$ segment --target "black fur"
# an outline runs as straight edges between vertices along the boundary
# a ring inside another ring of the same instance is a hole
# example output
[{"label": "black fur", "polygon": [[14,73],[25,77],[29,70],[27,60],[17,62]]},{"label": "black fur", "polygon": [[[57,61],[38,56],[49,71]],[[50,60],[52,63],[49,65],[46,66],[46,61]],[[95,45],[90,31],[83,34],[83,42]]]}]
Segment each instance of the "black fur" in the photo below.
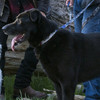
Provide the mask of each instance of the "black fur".
[{"label": "black fur", "polygon": [[40,58],[39,58],[48,76],[53,82],[57,93],[58,99],[59,100],[74,100],[74,94],[76,85],[81,82],[87,81],[100,75],[100,33],[83,34],[81,33],[72,33],[66,30],[62,29],[57,31],[56,33],[49,41],[42,45],[40,45],[42,40],[45,40],[51,33],[57,29],[57,26],[51,21],[42,16],[38,10],[34,9],[30,10],[20,14],[17,18],[17,19],[21,19],[21,26],[20,24],[19,26],[17,21],[8,25],[6,25],[3,29],[8,35],[11,34],[16,34],[23,33],[24,30],[27,35],[26,34],[25,38],[27,37],[28,40],[31,45],[36,48],[37,52],[40,54]]}]

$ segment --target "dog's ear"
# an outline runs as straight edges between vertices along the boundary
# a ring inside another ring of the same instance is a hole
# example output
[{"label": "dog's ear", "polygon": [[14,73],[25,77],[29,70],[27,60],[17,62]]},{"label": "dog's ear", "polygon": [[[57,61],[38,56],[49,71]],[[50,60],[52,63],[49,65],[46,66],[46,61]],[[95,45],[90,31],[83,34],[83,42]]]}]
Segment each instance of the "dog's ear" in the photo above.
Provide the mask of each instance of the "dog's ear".
[{"label": "dog's ear", "polygon": [[40,13],[39,15],[40,12],[36,10],[37,11],[31,11],[29,14],[30,18],[32,22],[36,22],[38,20]]}]

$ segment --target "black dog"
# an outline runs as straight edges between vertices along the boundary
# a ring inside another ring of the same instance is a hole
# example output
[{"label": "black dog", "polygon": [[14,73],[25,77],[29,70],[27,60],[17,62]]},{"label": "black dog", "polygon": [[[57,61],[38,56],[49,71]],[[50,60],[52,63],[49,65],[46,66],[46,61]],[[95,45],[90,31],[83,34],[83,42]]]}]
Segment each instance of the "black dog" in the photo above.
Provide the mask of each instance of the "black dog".
[{"label": "black dog", "polygon": [[100,75],[100,33],[90,34],[75,33],[71,33],[65,30],[61,29],[56,32],[57,26],[51,21],[42,16],[40,12],[39,11],[35,9],[31,9],[31,10],[26,11],[17,16],[16,20],[14,22],[7,25],[2,28],[5,33],[9,35],[11,34],[15,35],[19,35],[13,39],[12,45],[12,49],[14,50],[14,46],[18,43],[20,43],[26,40],[28,40],[31,45],[36,48],[36,51],[40,54],[40,58],[39,58],[48,76],[53,82],[54,83],[58,98],[58,100],[74,100],[74,96],[75,88],[78,83],[86,81],[96,77]]}]

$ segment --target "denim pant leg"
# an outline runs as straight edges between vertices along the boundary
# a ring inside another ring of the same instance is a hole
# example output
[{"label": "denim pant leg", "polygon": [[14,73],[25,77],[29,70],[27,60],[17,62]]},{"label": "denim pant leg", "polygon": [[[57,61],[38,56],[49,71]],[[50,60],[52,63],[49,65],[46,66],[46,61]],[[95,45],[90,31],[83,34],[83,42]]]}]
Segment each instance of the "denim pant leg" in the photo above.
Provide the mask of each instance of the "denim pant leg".
[{"label": "denim pant leg", "polygon": [[[96,15],[87,22],[87,23],[82,30],[82,33],[87,34],[88,33],[92,33],[90,32],[95,33],[100,33],[100,9],[97,14],[96,12]],[[87,9],[84,13],[83,15],[83,19],[82,22],[86,21],[84,20],[87,19],[87,17],[89,17],[93,11],[94,11],[97,6],[97,5],[93,6],[92,6]]]},{"label": "denim pant leg", "polygon": [[100,77],[98,77],[94,79],[83,83],[85,92],[85,97],[86,95],[85,100],[100,100]]},{"label": "denim pant leg", "polygon": [[[80,33],[81,31],[82,25],[82,21],[83,15],[79,16],[74,22],[75,28],[75,32]],[[74,18],[82,9],[80,6],[80,2],[79,4],[80,0],[74,0],[74,4],[73,8]]]},{"label": "denim pant leg", "polygon": [[[87,82],[84,82],[84,86],[85,92],[86,97],[85,100],[100,100],[100,77],[98,77],[94,79]],[[91,33],[91,32],[95,34],[95,33],[99,32],[100,34],[100,9],[99,11],[96,15],[96,16],[89,20],[88,22],[82,30],[82,33],[86,34]],[[92,8],[92,6],[84,12],[83,19],[83,23],[84,21],[93,11],[97,6],[98,5],[94,6]]]}]

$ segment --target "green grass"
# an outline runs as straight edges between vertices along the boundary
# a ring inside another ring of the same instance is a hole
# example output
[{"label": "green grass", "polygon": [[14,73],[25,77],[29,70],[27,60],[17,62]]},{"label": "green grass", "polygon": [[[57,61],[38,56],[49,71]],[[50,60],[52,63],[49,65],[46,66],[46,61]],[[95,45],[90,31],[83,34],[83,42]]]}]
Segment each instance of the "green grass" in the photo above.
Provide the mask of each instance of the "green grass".
[{"label": "green grass", "polygon": [[84,87],[81,83],[80,85],[82,86],[79,90],[77,87],[75,93],[76,95],[80,95],[84,96],[85,94],[83,92]]},{"label": "green grass", "polygon": [[47,89],[54,90],[52,82],[47,78],[49,77],[43,77],[37,76],[39,77],[33,77],[32,79],[31,86],[35,89],[41,91],[43,91],[43,88]]},{"label": "green grass", "polygon": [[[43,88],[51,90],[54,90],[53,85],[51,81],[52,80],[50,80],[46,77],[41,76],[43,77],[39,76],[35,77],[33,75],[31,84],[32,88],[36,89],[34,90],[43,91]],[[14,74],[13,76],[5,76],[4,79],[5,93],[6,100],[14,100],[12,99],[13,87],[15,78]],[[83,86],[81,89],[82,90],[77,90],[76,88],[76,94],[79,95],[84,95],[82,91],[83,90]],[[46,100],[53,100],[53,97],[50,97]],[[35,100],[45,100],[43,99],[32,99]],[[18,100],[22,100],[20,99],[15,99]]]},{"label": "green grass", "polygon": [[[32,77],[32,80],[31,85],[34,89],[39,91],[43,91],[43,88],[47,89],[54,90],[52,82],[46,77],[36,76],[38,77]],[[13,88],[15,77],[16,76],[5,76],[4,79],[5,93],[6,100],[14,100],[12,98]],[[38,100],[40,99],[36,99],[34,100]],[[42,100],[43,100],[43,99],[42,98]]]},{"label": "green grass", "polygon": [[13,87],[15,76],[6,76],[8,77],[4,77],[4,81],[5,93],[6,100],[13,100],[12,97]]}]

